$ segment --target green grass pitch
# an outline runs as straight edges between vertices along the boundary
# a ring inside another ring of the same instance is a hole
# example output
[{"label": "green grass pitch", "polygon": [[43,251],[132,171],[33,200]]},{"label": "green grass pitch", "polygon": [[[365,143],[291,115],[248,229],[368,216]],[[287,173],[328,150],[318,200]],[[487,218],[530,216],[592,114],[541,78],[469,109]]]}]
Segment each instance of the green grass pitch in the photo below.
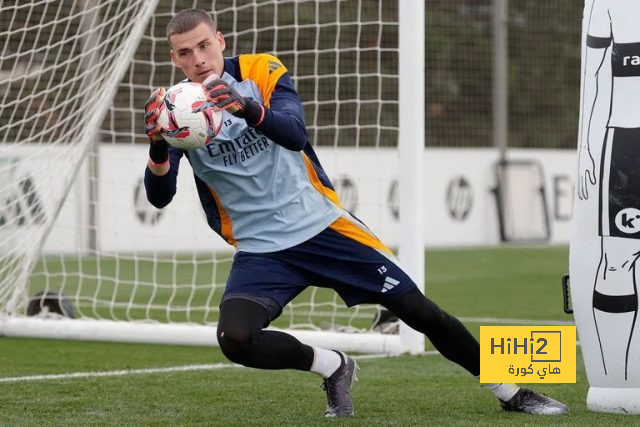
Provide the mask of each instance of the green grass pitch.
[{"label": "green grass pitch", "polygon": [[[216,370],[129,375],[120,377],[68,378],[35,381],[3,382],[8,377],[168,367],[197,364],[227,363],[217,348],[0,338],[0,425],[325,425],[332,423],[367,426],[376,425],[609,425],[638,423],[636,417],[593,413],[586,409],[585,400],[588,386],[579,351],[577,384],[545,384],[532,387],[567,403],[572,411],[568,416],[546,418],[502,412],[494,398],[463,370],[437,355],[409,356],[360,360],[359,381],[353,391],[357,417],[347,420],[327,420],[322,417],[325,401],[319,378],[311,373],[228,368]],[[480,324],[476,318],[551,320],[573,320],[562,312],[560,277],[567,269],[567,247],[539,248],[502,247],[493,249],[442,250],[426,252],[427,294],[449,312],[463,319],[477,337]]]}]

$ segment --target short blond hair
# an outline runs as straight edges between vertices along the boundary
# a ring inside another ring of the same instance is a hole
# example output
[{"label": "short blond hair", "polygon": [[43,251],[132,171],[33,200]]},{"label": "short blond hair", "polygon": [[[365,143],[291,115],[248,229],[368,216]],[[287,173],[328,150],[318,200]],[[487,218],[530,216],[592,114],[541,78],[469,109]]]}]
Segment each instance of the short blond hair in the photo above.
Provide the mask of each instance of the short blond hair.
[{"label": "short blond hair", "polygon": [[168,41],[172,35],[185,33],[192,30],[200,24],[205,23],[209,25],[214,32],[216,31],[216,24],[212,16],[206,11],[202,9],[185,9],[176,13],[169,22],[166,29],[166,34]]}]

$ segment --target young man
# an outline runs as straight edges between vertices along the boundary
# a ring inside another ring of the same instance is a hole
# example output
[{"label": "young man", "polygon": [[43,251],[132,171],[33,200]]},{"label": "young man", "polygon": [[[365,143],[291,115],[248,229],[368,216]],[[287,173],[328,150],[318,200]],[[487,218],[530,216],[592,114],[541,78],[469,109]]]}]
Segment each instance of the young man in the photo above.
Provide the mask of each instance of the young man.
[{"label": "young man", "polygon": [[[205,11],[188,9],[177,13],[166,27],[173,63],[184,72],[188,80],[204,84],[210,101],[224,112],[224,126],[209,147],[185,152],[168,146],[157,121],[164,89],[155,90],[145,105],[145,127],[150,139],[149,159],[145,173],[145,184],[149,201],[158,208],[166,206],[176,192],[176,180],[180,159],[185,154],[192,167],[198,192],[210,226],[237,250],[221,304],[217,336],[222,351],[231,361],[254,368],[311,371],[323,377],[328,403],[326,417],[352,416],[354,411],[349,391],[357,369],[355,361],[344,353],[306,345],[284,332],[263,330],[282,313],[282,308],[310,284],[333,288],[349,306],[367,302],[381,304],[413,328],[425,334],[443,355],[466,369],[474,376],[479,376],[479,344],[460,322],[443,311],[423,295],[399,265],[391,252],[364,225],[343,208],[308,139],[301,102],[285,66],[276,57],[266,54],[250,54],[224,59],[225,39]],[[556,401],[510,384],[487,384],[507,410],[544,414],[565,414],[568,407]],[[383,287],[386,278],[396,286]]]}]

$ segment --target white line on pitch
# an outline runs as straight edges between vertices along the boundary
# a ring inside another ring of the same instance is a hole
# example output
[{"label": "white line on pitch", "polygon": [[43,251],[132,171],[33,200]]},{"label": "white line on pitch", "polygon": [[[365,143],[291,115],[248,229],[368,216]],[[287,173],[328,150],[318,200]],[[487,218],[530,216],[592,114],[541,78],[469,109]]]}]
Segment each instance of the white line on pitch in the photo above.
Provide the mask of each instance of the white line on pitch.
[{"label": "white line on pitch", "polygon": [[[159,368],[151,368],[107,371],[81,372],[76,372],[61,374],[35,375],[16,377],[0,377],[0,383],[26,382],[37,381],[59,380],[89,378],[108,377],[114,377],[163,373],[198,371],[204,371],[231,368],[244,368],[240,365],[227,363],[217,363],[213,364],[189,365]],[[354,359],[370,359],[390,357],[393,356],[382,354],[366,354],[354,356]],[[440,354],[436,351],[428,351],[420,354],[423,355],[433,355]]]},{"label": "white line on pitch", "polygon": [[476,323],[487,323],[502,324],[525,325],[563,325],[572,326],[576,323],[572,321],[533,319],[500,318],[486,317],[458,317],[459,320],[463,322]]},{"label": "white line on pitch", "polygon": [[[360,355],[352,356],[353,359],[361,360],[368,359],[389,358],[398,357],[398,355],[384,354],[367,354],[363,355]],[[418,355],[423,356],[428,356],[441,354],[438,351],[434,350],[429,350],[431,351],[426,351],[418,354]]]},{"label": "white line on pitch", "polygon": [[[76,372],[61,374],[35,375],[16,377],[0,377],[0,383],[39,381],[75,379],[85,378],[112,377],[164,373],[198,371],[204,371],[231,368],[244,368],[240,365],[227,363],[217,363],[213,364],[189,365],[159,368],[150,368],[108,371],[80,372]],[[387,355],[372,354],[370,355],[360,355],[353,357],[357,359],[365,359],[387,357]]]},{"label": "white line on pitch", "polygon": [[40,375],[36,375],[17,377],[8,377],[0,378],[0,383],[37,381],[41,381],[63,379],[90,378],[103,377],[113,377],[134,375],[194,371],[201,371],[242,367],[239,365],[224,363],[217,363],[215,364],[189,365],[171,367],[122,370],[87,372],[79,372],[60,374]]},{"label": "white line on pitch", "polygon": [[[188,365],[160,368],[151,368],[109,371],[79,372],[60,374],[38,375],[15,377],[0,377],[0,383],[28,382],[35,381],[62,380],[71,379],[126,376],[177,372],[204,371],[231,368],[244,368],[240,365],[225,363],[218,363],[214,364]],[[396,357],[392,355],[382,354],[365,354],[352,357],[359,360],[381,358]],[[436,350],[430,350],[418,354],[424,356],[431,356],[441,354]],[[580,346],[579,341],[576,345]]]},{"label": "white line on pitch", "polygon": [[[572,326],[576,323],[572,321],[555,320],[535,319],[500,318],[492,317],[458,317],[458,319],[464,322],[475,323],[509,324],[518,325],[565,325]],[[333,318],[369,318],[376,313],[370,312],[371,311],[356,313],[336,311],[329,311],[315,310],[313,311],[301,311],[296,313],[305,316],[321,316]]]}]

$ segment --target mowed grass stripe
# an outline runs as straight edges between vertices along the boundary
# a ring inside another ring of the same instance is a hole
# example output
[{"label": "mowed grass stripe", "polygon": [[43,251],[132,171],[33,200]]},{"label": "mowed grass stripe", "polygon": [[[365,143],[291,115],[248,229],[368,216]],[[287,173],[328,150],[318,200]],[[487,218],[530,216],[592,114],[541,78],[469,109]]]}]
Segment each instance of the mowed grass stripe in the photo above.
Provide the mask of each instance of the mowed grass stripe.
[{"label": "mowed grass stripe", "polygon": [[[219,369],[210,371],[172,372],[142,375],[33,382],[0,383],[0,423],[8,425],[213,425],[236,426],[273,424],[309,426],[327,426],[323,416],[326,400],[317,375],[290,370],[270,371],[251,369]],[[468,373],[440,356],[403,356],[392,358],[379,357],[360,360],[359,382],[353,391],[357,417],[340,422],[348,426],[400,425],[512,426],[567,425],[630,425],[634,417],[589,412],[585,403],[588,385],[579,351],[577,384],[541,384],[530,387],[569,404],[570,416],[544,418],[503,412],[495,398]],[[453,315],[464,318],[522,319],[543,322],[550,320],[571,322],[572,318],[562,312],[560,278],[567,268],[568,248],[511,248],[427,251],[427,295]],[[39,375],[205,364],[229,363],[219,349],[213,348],[4,338],[0,338],[0,377]],[[484,322],[466,322],[475,337]]]},{"label": "mowed grass stripe", "polygon": [[[111,377],[116,377],[136,375],[149,375],[179,372],[208,371],[231,368],[244,368],[243,366],[231,363],[218,363],[214,364],[208,364],[177,366],[157,368],[150,368],[121,370],[105,371],[83,372],[72,372],[61,374],[49,374],[14,377],[8,377],[0,378],[0,383],[25,382],[59,380],[92,378]],[[364,360],[381,358],[398,357],[382,354],[370,354],[366,355],[357,355],[351,356],[357,360]],[[423,356],[431,356],[441,354],[437,351],[427,351],[419,354]]]}]

